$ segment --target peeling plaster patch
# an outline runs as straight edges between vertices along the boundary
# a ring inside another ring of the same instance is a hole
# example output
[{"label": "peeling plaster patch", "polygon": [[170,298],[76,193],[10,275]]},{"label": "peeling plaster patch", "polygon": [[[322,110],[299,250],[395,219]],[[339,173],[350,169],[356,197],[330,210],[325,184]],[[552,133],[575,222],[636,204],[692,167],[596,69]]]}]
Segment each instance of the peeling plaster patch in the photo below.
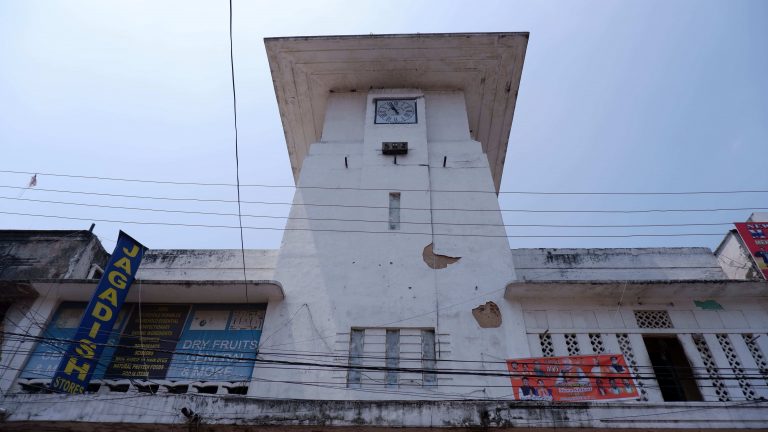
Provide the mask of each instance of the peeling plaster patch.
[{"label": "peeling plaster patch", "polygon": [[701,309],[706,310],[723,310],[723,308],[721,304],[714,300],[704,300],[702,301],[694,300],[694,304]]},{"label": "peeling plaster patch", "polygon": [[425,247],[422,254],[424,262],[432,269],[444,269],[449,265],[455,263],[461,259],[461,257],[452,257],[444,255],[436,254],[433,251],[433,243],[431,243]]},{"label": "peeling plaster patch", "polygon": [[472,313],[481,328],[498,328],[502,322],[502,318],[499,307],[493,302],[490,301],[485,304],[472,309]]}]

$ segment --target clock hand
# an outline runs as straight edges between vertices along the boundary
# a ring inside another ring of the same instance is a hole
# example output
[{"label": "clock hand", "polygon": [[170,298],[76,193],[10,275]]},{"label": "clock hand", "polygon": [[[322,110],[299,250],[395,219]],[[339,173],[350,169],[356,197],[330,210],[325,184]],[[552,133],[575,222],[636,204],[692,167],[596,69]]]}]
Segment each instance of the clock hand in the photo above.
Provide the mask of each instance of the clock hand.
[{"label": "clock hand", "polygon": [[393,111],[394,111],[396,115],[399,115],[399,112],[394,105],[394,103],[390,102],[389,105]]}]

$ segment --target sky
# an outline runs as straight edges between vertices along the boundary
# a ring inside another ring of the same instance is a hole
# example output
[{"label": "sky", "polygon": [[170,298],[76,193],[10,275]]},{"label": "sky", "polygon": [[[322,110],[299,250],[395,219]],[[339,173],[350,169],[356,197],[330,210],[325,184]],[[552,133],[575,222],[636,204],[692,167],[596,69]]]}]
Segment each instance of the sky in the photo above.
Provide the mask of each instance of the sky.
[{"label": "sky", "polygon": [[[320,35],[468,32],[530,32],[499,200],[504,212],[506,225],[687,225],[677,226],[576,228],[572,227],[508,227],[511,247],[598,247],[717,246],[733,221],[745,221],[753,209],[768,208],[768,193],[673,195],[577,195],[521,194],[514,192],[662,192],[768,190],[768,1],[418,1],[402,2],[358,1],[232,1],[241,183],[285,186],[272,188],[244,186],[242,200],[289,204],[293,195],[291,170],[263,42],[264,37]],[[0,1],[0,229],[88,229],[93,221],[96,233],[110,250],[121,228],[152,249],[189,248],[240,248],[240,236],[237,223],[234,186],[180,185],[62,177],[51,174],[232,185],[236,179],[228,30],[229,14],[227,1]],[[288,205],[243,203],[244,220],[245,230],[246,249],[279,249]],[[746,210],[624,213],[584,213],[588,210],[726,209]],[[665,237],[599,237],[672,233]],[[38,173],[36,187],[28,188],[30,173]]]}]

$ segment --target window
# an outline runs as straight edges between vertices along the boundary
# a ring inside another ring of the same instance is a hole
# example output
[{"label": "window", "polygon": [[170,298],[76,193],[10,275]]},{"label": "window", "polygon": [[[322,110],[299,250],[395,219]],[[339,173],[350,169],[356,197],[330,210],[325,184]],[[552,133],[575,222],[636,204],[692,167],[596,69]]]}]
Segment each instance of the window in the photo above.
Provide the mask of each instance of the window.
[{"label": "window", "polygon": [[437,375],[435,372],[436,355],[435,354],[435,331],[430,329],[430,330],[421,330],[422,350],[422,366],[424,370],[423,375],[423,384],[426,386],[433,386],[437,384]]},{"label": "window", "polygon": [[362,329],[352,329],[350,336],[349,365],[350,367],[348,373],[348,386],[352,388],[357,388],[361,387],[362,377],[361,369],[354,368],[357,366],[363,366],[364,336],[366,332]]},{"label": "window", "polygon": [[702,396],[697,386],[692,369],[686,357],[681,344],[675,336],[642,336],[644,340],[654,373],[664,400],[669,401],[703,401]]},{"label": "window", "polygon": [[386,372],[386,383],[387,387],[396,387],[398,384],[398,372],[396,369],[400,366],[399,362],[400,352],[400,333],[399,329],[390,329],[386,331],[386,351],[385,364],[387,369]]},{"label": "window", "polygon": [[389,194],[389,230],[400,230],[400,202],[401,194],[398,192],[393,192]]},{"label": "window", "polygon": [[634,314],[639,328],[659,329],[668,328],[672,328],[674,327],[667,311],[663,310],[659,311],[649,310],[635,310]]},{"label": "window", "polygon": [[371,328],[355,328],[350,331],[349,360],[349,369],[347,375],[347,387],[352,388],[370,387],[375,388],[395,388],[407,386],[426,387],[437,385],[436,362],[436,345],[434,329],[421,329],[407,328],[393,329]]}]

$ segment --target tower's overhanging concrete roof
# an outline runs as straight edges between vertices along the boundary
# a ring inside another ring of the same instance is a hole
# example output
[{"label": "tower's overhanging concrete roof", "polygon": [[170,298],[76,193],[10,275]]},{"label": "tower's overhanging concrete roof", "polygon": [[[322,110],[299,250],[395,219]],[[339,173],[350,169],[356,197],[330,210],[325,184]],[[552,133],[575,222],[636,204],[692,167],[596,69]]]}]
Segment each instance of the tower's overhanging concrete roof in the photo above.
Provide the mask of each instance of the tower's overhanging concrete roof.
[{"label": "tower's overhanging concrete roof", "polygon": [[303,160],[311,143],[320,141],[328,95],[334,92],[351,92],[382,88],[416,88],[424,90],[462,90],[465,95],[471,136],[481,143],[488,157],[497,192],[500,184],[529,33],[467,33],[463,34],[419,34],[266,38],[265,43],[294,177],[298,179]]}]

